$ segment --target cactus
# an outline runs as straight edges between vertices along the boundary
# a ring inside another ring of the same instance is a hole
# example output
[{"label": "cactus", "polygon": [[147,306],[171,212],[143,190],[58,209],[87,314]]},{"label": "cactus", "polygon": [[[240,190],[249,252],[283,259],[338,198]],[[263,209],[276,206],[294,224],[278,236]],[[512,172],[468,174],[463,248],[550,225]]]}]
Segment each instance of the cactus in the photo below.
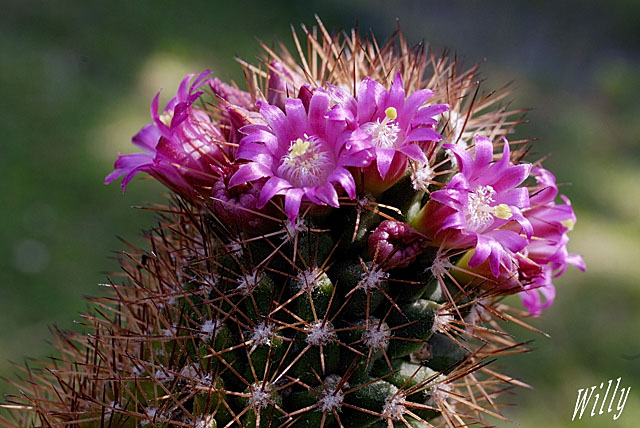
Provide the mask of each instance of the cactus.
[{"label": "cactus", "polygon": [[[88,334],[56,331],[53,338],[59,355],[35,368],[25,368],[25,380],[16,383],[21,393],[9,397],[2,426],[153,427],[414,427],[488,425],[487,416],[505,420],[496,397],[508,387],[527,385],[490,367],[489,362],[502,355],[524,352],[527,348],[502,330],[500,321],[525,325],[526,311],[509,306],[503,297],[517,293],[534,316],[550,302],[551,276],[571,264],[584,268],[580,257],[566,252],[566,233],[576,221],[569,204],[555,204],[557,188],[550,172],[524,162],[529,141],[507,141],[503,138],[520,122],[523,112],[500,104],[509,93],[505,90],[484,94],[478,89],[477,66],[464,70],[458,61],[426,51],[422,45],[409,48],[400,31],[384,45],[353,32],[332,36],[318,19],[318,28],[304,29],[306,44],[294,33],[299,59],[284,48],[278,53],[264,45],[265,57],[259,66],[240,61],[247,77],[247,92],[203,74],[187,76],[164,112],[158,112],[157,97],[152,106],[153,120],[133,140],[145,153],[121,156],[107,182],[124,175],[123,186],[138,172],[147,172],[175,192],[165,207],[154,206],[160,223],[146,235],[146,248],[123,251],[121,258],[122,272],[107,283],[108,296],[91,299],[94,311],[82,317]],[[555,230],[551,233],[539,225],[543,220]]]}]

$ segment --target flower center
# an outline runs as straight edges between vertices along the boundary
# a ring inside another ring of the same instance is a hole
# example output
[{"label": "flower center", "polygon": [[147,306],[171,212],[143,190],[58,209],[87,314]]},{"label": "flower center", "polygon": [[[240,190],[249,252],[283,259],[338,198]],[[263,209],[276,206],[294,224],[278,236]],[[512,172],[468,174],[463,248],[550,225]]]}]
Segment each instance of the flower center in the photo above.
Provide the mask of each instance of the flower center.
[{"label": "flower center", "polygon": [[392,148],[396,146],[400,131],[400,126],[396,123],[397,115],[397,111],[394,107],[390,107],[385,110],[385,117],[381,122],[379,118],[374,122],[369,122],[363,125],[362,128],[365,132],[372,136],[372,144],[377,147],[384,148]]},{"label": "flower center", "polygon": [[299,138],[292,142],[287,152],[283,157],[277,172],[284,178],[288,180],[294,187],[304,187],[317,186],[323,184],[334,168],[335,164],[332,154],[327,148],[325,143],[321,140],[315,137],[310,137],[305,134],[304,138]]},{"label": "flower center", "polygon": [[494,197],[496,193],[492,186],[478,186],[474,191],[469,193],[465,218],[468,231],[477,232],[491,225],[495,217],[506,220],[510,219],[513,215],[510,207],[505,204],[500,204],[496,206],[490,206],[494,201]]},{"label": "flower center", "polygon": [[490,225],[493,221],[493,217],[491,213],[490,205],[494,200],[495,190],[490,186],[478,186],[474,191],[469,193],[468,197],[467,210],[466,216],[465,216],[467,227],[471,232],[476,232]]}]

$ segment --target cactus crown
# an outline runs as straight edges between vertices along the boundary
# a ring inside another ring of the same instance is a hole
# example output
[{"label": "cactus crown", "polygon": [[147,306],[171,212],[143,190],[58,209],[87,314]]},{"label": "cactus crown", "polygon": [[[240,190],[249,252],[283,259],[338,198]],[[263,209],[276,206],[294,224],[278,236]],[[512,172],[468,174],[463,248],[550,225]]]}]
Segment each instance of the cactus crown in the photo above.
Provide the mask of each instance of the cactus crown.
[{"label": "cactus crown", "polygon": [[124,174],[124,185],[140,170],[151,174],[176,192],[166,207],[156,207],[160,224],[147,234],[147,249],[130,249],[122,253],[122,272],[108,284],[109,296],[92,299],[94,311],[83,316],[89,335],[57,331],[54,337],[59,356],[34,369],[26,369],[20,395],[10,396],[2,426],[157,427],[416,427],[486,425],[488,415],[505,421],[495,397],[509,387],[525,385],[487,365],[496,357],[527,350],[499,327],[500,319],[522,324],[527,312],[509,307],[502,298],[519,292],[539,304],[542,273],[580,262],[537,257],[535,216],[545,207],[567,207],[541,197],[556,186],[543,173],[522,185],[532,168],[522,162],[528,141],[496,142],[505,150],[494,161],[493,144],[519,124],[523,112],[500,105],[508,90],[483,94],[478,87],[477,66],[464,70],[459,62],[407,44],[399,30],[384,46],[353,31],[331,36],[319,20],[315,29],[302,28],[307,40],[294,36],[297,56],[283,47],[277,53],[264,44],[264,61],[258,66],[244,62],[247,92],[206,76],[188,76],[164,112],[158,113],[156,97],[154,121],[133,139],[149,156],[133,165],[121,156],[109,181]]}]

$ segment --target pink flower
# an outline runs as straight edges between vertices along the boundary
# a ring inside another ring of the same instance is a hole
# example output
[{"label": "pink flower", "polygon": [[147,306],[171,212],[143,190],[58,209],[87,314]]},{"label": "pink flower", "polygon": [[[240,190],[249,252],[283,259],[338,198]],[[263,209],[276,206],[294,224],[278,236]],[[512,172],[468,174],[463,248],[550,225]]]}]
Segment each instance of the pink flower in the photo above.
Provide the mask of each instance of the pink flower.
[{"label": "pink flower", "polygon": [[[523,303],[532,315],[537,316],[544,309],[552,304],[555,296],[555,288],[551,279],[562,275],[570,263],[584,272],[586,266],[583,260],[579,255],[569,253],[566,247],[569,240],[568,233],[574,226],[576,218],[568,198],[561,196],[565,204],[556,204],[555,200],[558,194],[558,190],[555,177],[548,171],[540,167],[532,169],[538,185],[532,189],[530,199],[531,207],[523,212],[533,227],[533,235],[529,244],[522,252],[529,259],[542,267],[541,273],[532,277],[531,282],[525,285],[525,291],[520,293]],[[545,301],[541,301],[541,295],[545,297]]]},{"label": "pink flower", "polygon": [[533,231],[530,222],[522,215],[522,210],[529,207],[529,199],[528,188],[518,187],[528,176],[531,168],[530,164],[511,165],[509,145],[505,138],[502,159],[493,163],[493,145],[489,139],[477,136],[475,142],[475,158],[471,157],[467,151],[455,145],[446,144],[444,147],[452,150],[457,159],[460,170],[443,189],[431,193],[431,199],[411,223],[415,228],[433,240],[433,244],[439,244],[449,248],[462,248],[475,247],[474,255],[469,261],[469,266],[473,268],[488,260],[492,275],[498,278],[502,264],[508,272],[512,270],[513,255],[525,247]]},{"label": "pink flower", "polygon": [[297,217],[303,200],[319,205],[339,206],[335,185],[339,184],[351,199],[355,198],[356,190],[354,179],[346,167],[362,167],[371,163],[371,154],[366,146],[355,140],[350,139],[351,134],[344,121],[330,119],[328,115],[330,98],[321,88],[313,92],[306,110],[302,99],[286,99],[284,112],[279,108],[264,102],[259,103],[260,113],[267,125],[248,125],[241,130],[247,135],[241,140],[236,158],[247,160],[230,180],[230,187],[263,178],[268,178],[260,193],[257,208],[261,208],[276,195],[283,195],[286,215],[293,222]]},{"label": "pink flower", "polygon": [[531,192],[531,207],[524,212],[525,217],[529,220],[533,228],[533,237],[531,243],[527,246],[526,253],[529,258],[542,265],[549,264],[554,272],[552,277],[557,277],[563,273],[569,264],[573,265],[584,271],[586,267],[580,255],[568,253],[566,246],[569,240],[568,233],[574,226],[576,222],[576,217],[568,197],[560,196],[565,204],[556,204],[555,199],[558,193],[555,177],[548,171],[542,168],[534,168],[533,173],[537,181],[537,185]]},{"label": "pink flower", "polygon": [[133,137],[132,142],[145,152],[126,155],[120,155],[114,165],[115,170],[105,178],[105,183],[109,183],[123,175],[122,186],[123,192],[128,182],[140,171],[148,173],[170,188],[184,196],[193,196],[200,193],[200,187],[215,180],[216,176],[212,166],[224,163],[224,157],[218,145],[223,139],[222,134],[211,120],[208,114],[193,105],[203,93],[197,91],[205,82],[210,72],[205,70],[189,85],[195,74],[189,74],[182,80],[176,96],[171,99],[161,114],[157,113],[159,93],[155,96],[151,105],[152,123],[147,125]]},{"label": "pink flower", "polygon": [[417,91],[406,97],[400,72],[398,72],[388,92],[380,83],[368,78],[360,82],[356,100],[339,88],[332,88],[332,92],[342,109],[335,112],[340,112],[353,128],[358,130],[372,147],[375,154],[375,159],[365,172],[367,190],[380,192],[389,187],[403,175],[407,167],[407,159],[427,164],[427,160],[419,143],[440,141],[442,137],[433,129],[437,122],[435,116],[449,109],[448,105],[442,104],[422,107],[434,92],[426,89]]}]

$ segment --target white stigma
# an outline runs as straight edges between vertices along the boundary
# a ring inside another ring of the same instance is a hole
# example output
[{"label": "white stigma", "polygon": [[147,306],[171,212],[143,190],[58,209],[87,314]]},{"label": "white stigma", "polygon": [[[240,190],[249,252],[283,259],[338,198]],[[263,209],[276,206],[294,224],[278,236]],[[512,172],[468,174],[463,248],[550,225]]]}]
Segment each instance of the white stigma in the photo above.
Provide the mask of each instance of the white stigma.
[{"label": "white stigma", "polygon": [[361,278],[362,280],[362,287],[365,292],[376,289],[378,288],[381,282],[389,277],[389,273],[377,268],[373,268],[367,272],[363,273]]},{"label": "white stigma", "polygon": [[251,339],[255,345],[268,345],[273,334],[273,326],[269,325],[264,322],[262,322],[256,326],[251,335]]},{"label": "white stigma", "polygon": [[421,190],[427,190],[431,180],[436,176],[434,171],[428,163],[416,162],[415,161],[414,166],[411,170],[411,179],[413,187],[416,191]]},{"label": "white stigma", "polygon": [[468,194],[467,207],[465,215],[466,224],[468,231],[477,232],[489,226],[493,223],[493,209],[490,204],[494,202],[495,191],[492,186],[486,185],[488,186],[479,186],[473,191]]},{"label": "white stigma", "polygon": [[389,342],[389,338],[390,331],[384,323],[380,324],[376,323],[367,327],[364,333],[363,338],[364,343],[367,347],[377,349],[381,348],[386,350],[388,346]]},{"label": "white stigma", "polygon": [[330,322],[319,321],[312,325],[307,336],[305,340],[307,344],[315,346],[323,345],[331,339],[336,337],[333,326]]},{"label": "white stigma", "polygon": [[374,122],[368,122],[362,126],[362,130],[372,136],[372,144],[377,147],[384,148],[395,148],[400,132],[400,128],[395,119],[397,118],[397,112],[395,108],[390,107],[385,110],[385,117],[381,122],[379,118]]},{"label": "white stigma", "polygon": [[304,187],[318,186],[325,183],[327,178],[334,168],[335,164],[333,156],[322,141],[314,137],[310,137],[305,134],[304,137],[291,142],[288,151],[283,157],[277,172],[294,186],[299,188]]}]

